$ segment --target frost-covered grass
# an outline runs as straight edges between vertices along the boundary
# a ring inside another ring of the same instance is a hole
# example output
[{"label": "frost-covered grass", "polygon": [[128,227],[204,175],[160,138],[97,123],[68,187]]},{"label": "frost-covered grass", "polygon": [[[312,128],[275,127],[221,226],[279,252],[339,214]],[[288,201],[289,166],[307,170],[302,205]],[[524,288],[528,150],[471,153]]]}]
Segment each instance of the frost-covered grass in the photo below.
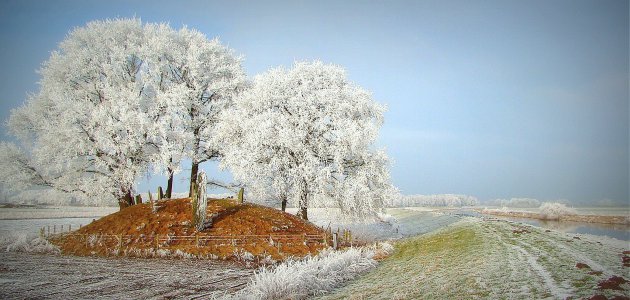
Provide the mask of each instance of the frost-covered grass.
[{"label": "frost-covered grass", "polygon": [[41,253],[58,254],[60,253],[60,249],[56,246],[52,244],[45,239],[33,234],[18,233],[16,234],[6,234],[0,235],[0,251],[7,252]]},{"label": "frost-covered grass", "polygon": [[378,246],[351,248],[340,251],[326,250],[315,256],[300,260],[290,260],[272,268],[261,268],[254,276],[250,284],[238,293],[227,298],[238,299],[303,299],[315,295],[322,295],[346,282],[375,267],[378,263],[374,258],[378,255],[387,255],[394,249],[389,243],[382,243]]},{"label": "frost-covered grass", "polygon": [[442,212],[434,210],[419,209],[414,207],[415,208],[398,208],[388,209],[386,212],[396,219],[396,221],[399,237],[409,237],[428,233],[439,229],[455,222],[459,220],[459,218],[455,216]]},{"label": "frost-covered grass", "polygon": [[[466,218],[460,222],[432,233],[399,242],[393,255],[381,262],[377,268],[346,286],[333,291],[322,299],[472,299],[477,298],[500,299],[563,299],[569,296],[576,298],[587,298],[596,294],[609,296],[628,294],[629,284],[621,285],[627,291],[597,290],[597,283],[614,275],[628,279],[628,271],[622,265],[622,252],[629,249],[617,240],[583,235],[570,235],[529,226],[499,221],[485,221],[474,218]],[[576,268],[577,263],[587,264],[588,268]]]},{"label": "frost-covered grass", "polygon": [[144,259],[85,257],[71,257],[59,255],[37,255],[29,253],[9,252],[0,252],[0,299],[11,299],[204,299],[227,292],[235,292],[248,283],[255,270],[236,264],[211,260],[165,259]]}]

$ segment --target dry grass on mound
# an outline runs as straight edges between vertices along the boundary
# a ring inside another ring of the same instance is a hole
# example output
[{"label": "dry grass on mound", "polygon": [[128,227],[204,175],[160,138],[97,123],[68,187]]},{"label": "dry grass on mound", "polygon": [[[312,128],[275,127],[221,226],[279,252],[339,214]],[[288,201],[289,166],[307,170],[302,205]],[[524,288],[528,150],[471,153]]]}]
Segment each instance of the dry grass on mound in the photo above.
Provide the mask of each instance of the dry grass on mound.
[{"label": "dry grass on mound", "polygon": [[212,228],[198,232],[192,225],[192,216],[190,198],[160,201],[158,212],[152,213],[149,204],[134,205],[95,221],[68,235],[51,238],[52,242],[60,247],[63,253],[84,256],[94,255],[105,256],[113,256],[117,255],[146,257],[163,256],[174,253],[180,256],[229,259],[253,259],[252,257],[280,260],[289,257],[300,257],[310,254],[315,254],[325,247],[322,239],[316,236],[324,236],[324,231],[309,222],[275,209],[253,204],[240,204],[228,199],[209,199],[207,212],[209,216],[214,215]]}]

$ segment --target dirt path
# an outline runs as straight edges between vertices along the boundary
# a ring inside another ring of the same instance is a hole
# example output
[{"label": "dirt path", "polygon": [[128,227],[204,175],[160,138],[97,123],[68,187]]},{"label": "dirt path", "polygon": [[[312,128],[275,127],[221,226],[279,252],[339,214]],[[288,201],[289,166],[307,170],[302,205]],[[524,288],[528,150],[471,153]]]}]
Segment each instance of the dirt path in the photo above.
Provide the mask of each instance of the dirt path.
[{"label": "dirt path", "polygon": [[246,269],[237,265],[207,260],[113,259],[72,257],[2,252],[0,256],[0,299],[160,299],[208,297],[238,290],[244,287],[254,272],[254,269]]}]

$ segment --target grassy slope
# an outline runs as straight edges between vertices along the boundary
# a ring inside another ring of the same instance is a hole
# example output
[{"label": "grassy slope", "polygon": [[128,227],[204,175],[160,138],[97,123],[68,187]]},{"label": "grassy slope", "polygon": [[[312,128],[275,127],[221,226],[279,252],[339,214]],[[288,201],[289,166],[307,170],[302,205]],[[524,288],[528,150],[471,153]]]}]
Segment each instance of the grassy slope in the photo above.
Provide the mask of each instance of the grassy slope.
[{"label": "grassy slope", "polygon": [[[490,298],[494,299],[511,298],[523,299],[564,298],[571,296],[578,298],[601,294],[608,296],[628,295],[629,284],[620,285],[626,291],[598,290],[597,283],[614,275],[628,279],[629,268],[622,266],[622,249],[616,248],[583,238],[577,239],[562,233],[546,232],[542,229],[511,224],[506,222],[486,221],[466,219],[460,222],[431,234],[408,239],[397,244],[395,253],[383,262],[373,271],[328,295],[324,299],[433,299]],[[590,268],[576,269],[577,262],[588,264]],[[593,271],[603,271],[601,275],[587,274]]]}]

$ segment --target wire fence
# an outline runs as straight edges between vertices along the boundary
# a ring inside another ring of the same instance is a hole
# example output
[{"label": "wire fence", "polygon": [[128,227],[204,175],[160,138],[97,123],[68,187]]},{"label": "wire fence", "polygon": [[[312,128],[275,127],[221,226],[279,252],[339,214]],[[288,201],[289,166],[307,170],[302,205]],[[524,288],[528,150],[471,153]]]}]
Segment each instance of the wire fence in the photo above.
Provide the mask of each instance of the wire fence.
[{"label": "wire fence", "polygon": [[325,235],[312,235],[304,234],[282,235],[230,235],[220,236],[190,235],[186,236],[168,235],[124,235],[63,233],[47,236],[58,240],[73,240],[77,242],[83,242],[90,247],[98,246],[115,247],[124,247],[129,245],[158,248],[174,246],[192,246],[196,247],[219,246],[233,246],[254,245],[258,243],[267,243],[274,245],[281,243],[286,245],[300,243],[305,245],[310,244],[327,244],[327,239]]},{"label": "wire fence", "polygon": [[141,234],[134,235],[96,234],[81,234],[72,231],[72,226],[54,225],[42,227],[39,232],[42,237],[59,241],[72,241],[76,243],[85,243],[86,247],[104,246],[121,248],[129,246],[148,248],[149,247],[157,249],[175,246],[194,247],[208,247],[231,246],[235,247],[268,243],[270,245],[277,246],[280,251],[280,246],[303,245],[315,245],[331,246],[335,248],[353,245],[352,233],[348,230],[333,232],[329,229],[323,234],[305,234],[307,233],[256,235],[188,235],[154,234],[149,235]]},{"label": "wire fence", "polygon": [[260,235],[175,235],[165,234],[145,235],[141,234],[137,235],[92,234],[82,234],[70,232],[56,233],[47,234],[47,230],[42,229],[40,232],[45,238],[60,241],[72,241],[76,243],[85,243],[86,247],[93,247],[122,248],[131,246],[135,247],[150,248],[156,249],[174,247],[217,247],[226,246],[239,247],[247,245],[254,245],[267,243],[273,246],[277,246],[279,251],[283,247],[288,247],[294,245],[317,245],[339,247],[352,245],[352,241],[349,232],[338,238],[337,233],[311,234],[282,234]]}]

